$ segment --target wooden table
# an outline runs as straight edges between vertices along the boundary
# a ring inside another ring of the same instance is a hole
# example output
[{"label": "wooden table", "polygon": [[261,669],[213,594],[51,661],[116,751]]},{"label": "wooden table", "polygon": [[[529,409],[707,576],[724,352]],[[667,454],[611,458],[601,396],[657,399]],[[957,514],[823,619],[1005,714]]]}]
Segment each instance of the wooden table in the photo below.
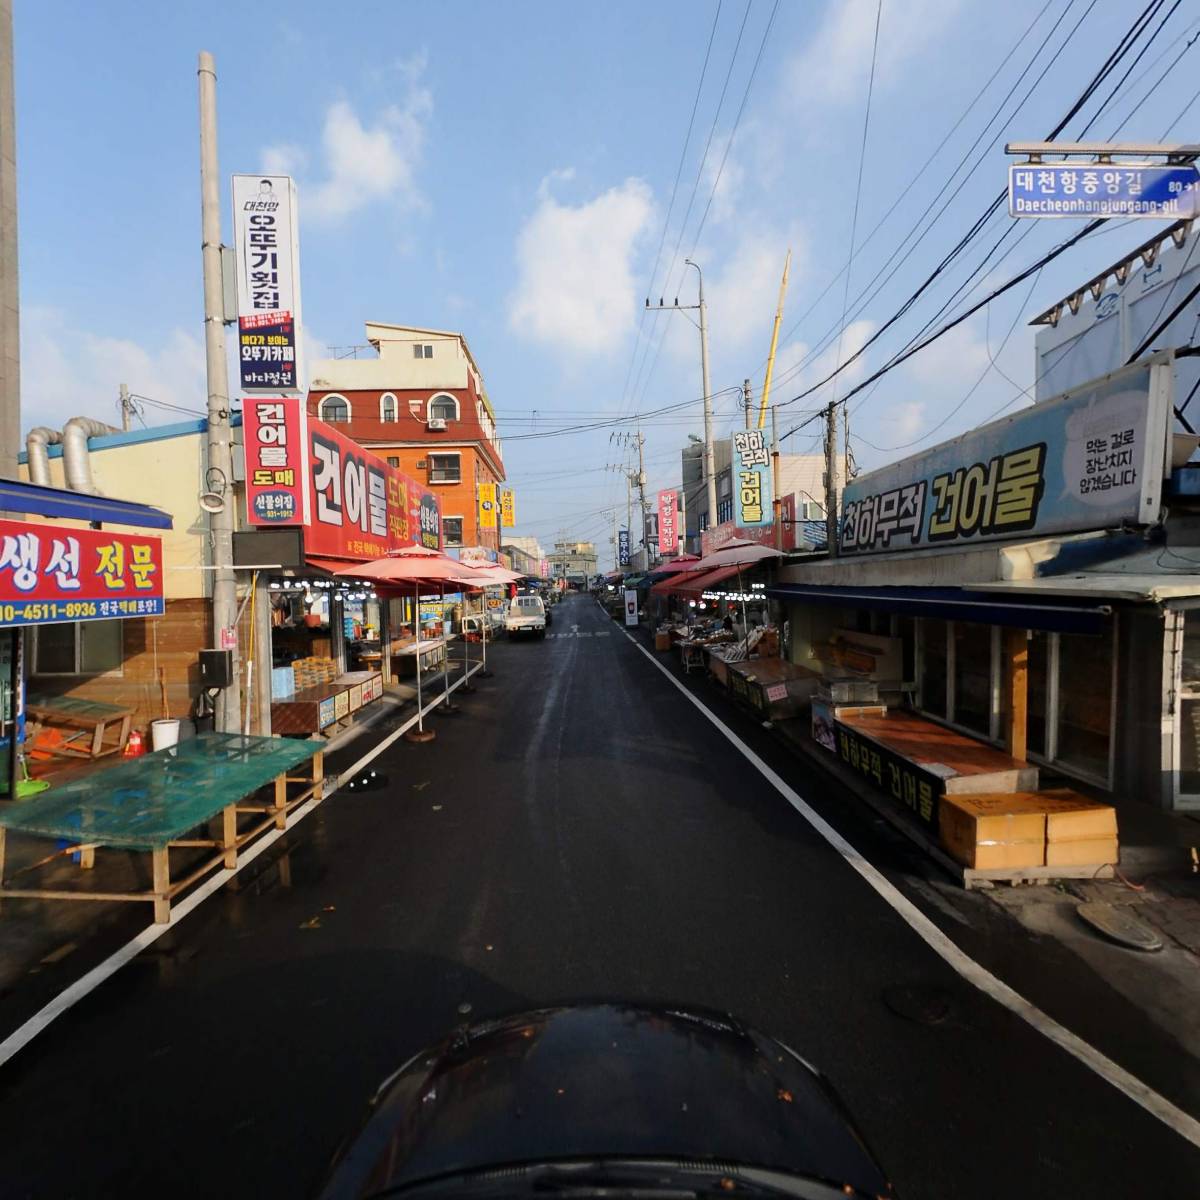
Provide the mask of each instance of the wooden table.
[{"label": "wooden table", "polygon": [[747,659],[727,664],[729,687],[735,698],[743,702],[763,719],[778,720],[796,716],[802,704],[815,690],[819,677],[816,672],[777,657]]},{"label": "wooden table", "polygon": [[[0,898],[153,902],[156,923],[168,922],[172,900],[182,891],[218,868],[237,869],[239,849],[269,829],[285,830],[288,813],[305,801],[323,797],[323,762],[320,743],[275,737],[248,737],[236,734],[206,734],[154,753],[120,762],[96,776],[81,778],[0,810]],[[97,848],[150,852],[153,884],[149,890],[117,893],[63,888],[12,888],[3,878],[7,831],[68,842],[65,846],[21,871],[34,871],[64,855],[79,852],[81,869],[93,867]],[[180,879],[172,882],[169,858],[172,848],[211,848],[216,852]],[[221,837],[186,836],[221,815]],[[263,786],[273,786],[270,801],[253,802],[253,797]],[[311,760],[311,772],[297,776],[294,769]],[[248,814],[257,819],[239,826],[239,818]],[[289,795],[289,783],[300,787]]]},{"label": "wooden table", "polygon": [[29,696],[26,705],[26,714],[43,725],[64,728],[86,736],[45,748],[48,752],[72,758],[99,758],[122,751],[128,741],[132,725],[133,709],[65,696],[55,697]]},{"label": "wooden table", "polygon": [[271,704],[272,730],[278,734],[315,734],[343,720],[363,706],[383,696],[382,677],[379,672],[368,670],[343,674],[329,681],[298,690],[291,696],[274,699]]},{"label": "wooden table", "polygon": [[1038,790],[1039,769],[996,748],[914,713],[889,709],[887,713],[844,714],[836,720],[839,757],[904,806],[925,825],[936,831],[941,794],[1001,793]]}]

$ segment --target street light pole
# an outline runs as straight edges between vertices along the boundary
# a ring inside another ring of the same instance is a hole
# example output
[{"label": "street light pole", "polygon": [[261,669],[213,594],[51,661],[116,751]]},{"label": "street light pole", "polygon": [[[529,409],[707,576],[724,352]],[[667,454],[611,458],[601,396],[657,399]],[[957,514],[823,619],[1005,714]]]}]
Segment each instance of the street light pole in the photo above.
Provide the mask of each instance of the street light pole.
[{"label": "street light pole", "polygon": [[712,397],[710,383],[707,311],[704,295],[702,271],[699,265],[688,258],[684,263],[697,269],[699,280],[699,322],[701,349],[704,431],[704,452],[706,495],[709,526],[715,526],[717,513],[713,427]]},{"label": "street light pole", "polygon": [[[224,322],[217,139],[215,62],[210,52],[200,52],[198,69],[199,87],[202,214],[202,253],[208,406],[208,449],[205,491],[218,491],[224,502],[218,511],[208,514],[213,569],[213,642],[220,648],[236,636],[236,581],[232,566],[232,536],[234,523],[232,454]],[[237,733],[240,729],[240,658],[235,642],[233,650],[233,685],[218,691],[213,724],[218,732]]]}]

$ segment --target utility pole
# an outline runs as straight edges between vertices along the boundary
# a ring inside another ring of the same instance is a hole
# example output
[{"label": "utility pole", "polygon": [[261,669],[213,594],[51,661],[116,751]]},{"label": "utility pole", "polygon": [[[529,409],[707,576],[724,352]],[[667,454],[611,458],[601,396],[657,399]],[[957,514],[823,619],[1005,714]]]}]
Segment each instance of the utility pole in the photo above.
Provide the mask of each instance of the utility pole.
[{"label": "utility pole", "polygon": [[699,279],[698,305],[680,305],[677,297],[671,306],[666,305],[662,297],[657,305],[651,305],[648,297],[645,303],[647,309],[673,309],[681,311],[698,309],[701,350],[704,432],[704,465],[703,472],[710,527],[716,524],[717,510],[713,432],[713,417],[709,365],[707,310],[704,296],[702,271],[698,264],[688,258],[684,264],[696,268]]},{"label": "utility pole", "polygon": [[651,564],[651,554],[648,536],[648,506],[645,493],[646,475],[644,468],[644,436],[640,430],[637,433],[638,460],[639,465],[637,479],[640,497],[642,542],[645,552],[647,569]]},{"label": "utility pole", "polygon": [[217,134],[215,62],[210,52],[200,52],[198,70],[199,89],[203,281],[208,403],[208,430],[206,490],[218,490],[225,500],[220,509],[208,515],[213,570],[213,625],[215,646],[225,647],[233,643],[233,685],[217,692],[214,728],[219,732],[237,733],[241,727],[239,693],[240,657],[236,642],[236,580],[232,566],[232,535],[234,526],[232,453],[224,324]]},{"label": "utility pole", "polygon": [[128,385],[124,383],[119,383],[119,404],[121,419],[121,429],[126,432],[131,430],[132,403]]},{"label": "utility pole", "polygon": [[17,479],[17,461],[20,442],[20,365],[16,156],[13,60],[12,0],[0,0],[0,478]]},{"label": "utility pole", "polygon": [[751,383],[749,378],[745,378],[743,382],[744,428],[748,430],[752,427],[751,414],[752,395],[751,388]]},{"label": "utility pole", "polygon": [[836,462],[837,452],[838,411],[836,403],[830,403],[826,410],[825,456],[826,464],[825,489],[828,554],[836,557],[838,553],[837,527],[838,493],[837,466]]},{"label": "utility pole", "polygon": [[774,543],[776,549],[782,551],[783,547],[782,504],[780,489],[780,481],[781,471],[777,414],[776,407],[771,406],[772,448],[771,454],[773,473],[773,509]]}]

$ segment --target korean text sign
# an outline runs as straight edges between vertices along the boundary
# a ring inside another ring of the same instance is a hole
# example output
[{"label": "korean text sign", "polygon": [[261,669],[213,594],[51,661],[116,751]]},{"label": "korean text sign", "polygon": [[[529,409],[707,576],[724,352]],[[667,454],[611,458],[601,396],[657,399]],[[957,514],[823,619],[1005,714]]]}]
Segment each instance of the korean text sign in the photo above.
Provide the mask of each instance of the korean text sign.
[{"label": "korean text sign", "polygon": [[861,734],[851,726],[838,721],[835,725],[837,752],[846,765],[859,772],[877,788],[887,794],[927,826],[937,829],[939,800],[945,789],[944,781]]},{"label": "korean text sign", "polygon": [[1014,217],[1061,218],[1115,218],[1169,219],[1194,218],[1200,210],[1200,174],[1194,164],[1170,165],[1143,163],[1089,163],[1056,162],[1016,164],[1009,167],[1009,214]]},{"label": "korean text sign", "polygon": [[621,567],[626,567],[630,565],[630,534],[627,528],[618,529],[618,565]]},{"label": "korean text sign", "polygon": [[515,526],[515,493],[510,489],[504,489],[500,494],[501,526],[510,528]]},{"label": "korean text sign", "polygon": [[297,392],[300,388],[300,304],[295,185],[289,176],[233,175],[233,207],[238,306],[240,380],[242,392]]},{"label": "korean text sign", "polygon": [[247,459],[247,506],[249,523],[256,525],[303,524],[305,548],[308,554],[361,560],[383,556],[391,550],[417,545],[432,549],[441,548],[439,499],[412,479],[323,422],[307,418],[301,401],[291,398],[250,398],[243,405],[243,428]]},{"label": "korean text sign", "polygon": [[255,524],[303,524],[306,518],[304,457],[305,453],[305,421],[302,401],[294,397],[263,398],[250,396],[243,401],[243,415],[245,443],[247,504],[250,521]]},{"label": "korean text sign", "polygon": [[164,611],[163,555],[160,537],[0,520],[0,627],[71,621],[161,615]]},{"label": "korean text sign", "polygon": [[1150,524],[1159,518],[1171,412],[1171,364],[1166,353],[1145,360],[912,457],[855,479],[846,487],[840,541],[842,554],[866,553],[1120,527],[1123,523]]},{"label": "korean text sign", "polygon": [[658,492],[658,528],[659,552],[663,555],[673,555],[678,553],[679,543],[677,493],[673,488]]},{"label": "korean text sign", "polygon": [[732,464],[735,524],[744,527],[758,526],[772,523],[772,513],[770,475],[770,455],[763,432],[759,430],[746,430],[733,433],[733,459]]},{"label": "korean text sign", "polygon": [[477,488],[479,515],[478,519],[479,529],[497,529],[497,491],[495,483],[480,483]]}]

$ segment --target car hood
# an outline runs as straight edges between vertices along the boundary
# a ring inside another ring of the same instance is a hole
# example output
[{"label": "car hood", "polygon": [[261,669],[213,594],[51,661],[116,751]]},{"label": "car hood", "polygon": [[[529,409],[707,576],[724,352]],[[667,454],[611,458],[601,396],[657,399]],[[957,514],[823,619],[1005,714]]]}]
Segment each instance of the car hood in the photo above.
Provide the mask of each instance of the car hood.
[{"label": "car hood", "polygon": [[767,1167],[849,1188],[871,1197],[891,1195],[889,1184],[824,1077],[784,1045],[721,1014],[697,1009],[606,1004],[546,1009],[466,1027],[407,1063],[381,1087],[364,1128],[336,1165],[323,1196],[362,1196],[424,1180],[504,1165],[587,1159],[675,1159]]}]

